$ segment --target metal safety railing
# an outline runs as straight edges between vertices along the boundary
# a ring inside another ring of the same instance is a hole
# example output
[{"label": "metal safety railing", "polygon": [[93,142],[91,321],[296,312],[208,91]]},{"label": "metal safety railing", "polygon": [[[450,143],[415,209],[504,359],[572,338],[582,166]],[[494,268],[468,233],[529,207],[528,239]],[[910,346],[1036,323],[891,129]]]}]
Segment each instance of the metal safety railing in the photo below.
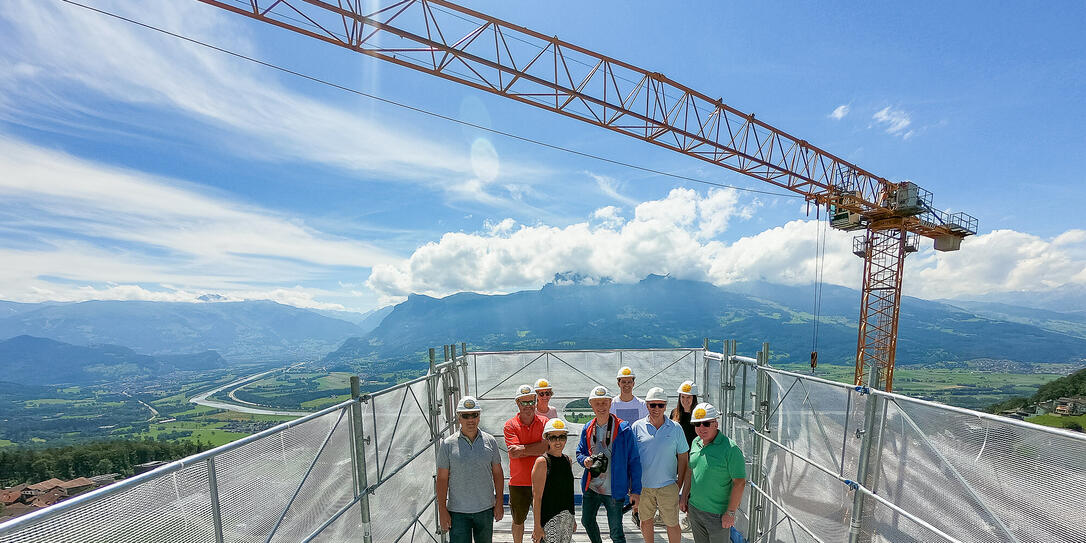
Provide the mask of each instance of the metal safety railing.
[{"label": "metal safety railing", "polygon": [[183,542],[438,541],[432,479],[437,441],[449,432],[451,417],[442,415],[441,407],[455,401],[463,355],[457,361],[447,354],[445,363],[432,363],[429,374],[370,394],[361,394],[358,378],[352,378],[352,399],[231,443],[164,466],[1,524],[0,543],[69,542]]},{"label": "metal safety railing", "polygon": [[749,486],[741,512],[741,528],[750,541],[827,541],[1070,542],[1086,541],[1086,526],[1078,511],[1086,500],[1086,435],[792,372],[768,366],[769,348],[766,343],[754,358],[735,355],[735,342],[725,342],[722,357],[724,402],[722,429],[742,447],[748,461]]},{"label": "metal safety railing", "polygon": [[[482,407],[481,429],[500,437],[505,420],[514,414],[512,389],[545,376],[554,388],[553,405],[566,415],[566,404],[583,398],[596,383],[613,387],[617,368],[629,365],[637,376],[636,395],[660,385],[675,402],[677,385],[688,378],[700,384],[704,400],[722,408],[721,430],[742,448],[747,462],[748,482],[737,525],[750,542],[937,541],[1086,542],[1086,527],[1078,510],[1086,500],[1086,436],[774,368],[767,343],[752,357],[737,355],[736,341],[724,341],[720,353],[701,348],[498,352],[465,352],[464,346],[445,346],[442,363],[432,349],[428,374],[373,393],[361,394],[357,378],[351,380],[354,399],[0,525],[0,543],[55,541],[86,542],[256,542],[291,541],[442,542],[433,490],[438,442],[456,430],[455,403],[463,394],[476,396]],[[582,425],[569,424],[577,436]],[[578,439],[568,440],[571,453]]]}]

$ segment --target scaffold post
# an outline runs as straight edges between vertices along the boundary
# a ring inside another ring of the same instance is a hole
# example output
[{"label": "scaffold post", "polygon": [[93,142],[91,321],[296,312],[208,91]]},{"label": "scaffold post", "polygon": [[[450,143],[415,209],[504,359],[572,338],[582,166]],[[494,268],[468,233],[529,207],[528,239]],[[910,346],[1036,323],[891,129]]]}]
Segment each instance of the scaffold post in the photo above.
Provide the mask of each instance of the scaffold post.
[{"label": "scaffold post", "polygon": [[[860,446],[856,480],[859,484],[872,492],[878,491],[883,431],[885,426],[886,410],[886,400],[881,394],[867,394],[864,415],[864,426]],[[850,517],[849,543],[868,543],[873,540],[874,511],[878,502],[873,499],[868,499],[863,492],[854,491],[852,511]],[[878,390],[882,385],[880,372],[874,371],[869,374],[869,385],[872,390]]]},{"label": "scaffold post", "polygon": [[[763,343],[761,351],[757,355],[756,383],[754,393],[753,420],[756,431],[752,435],[752,444],[751,473],[747,476],[759,487],[764,487],[763,471],[764,443],[763,434],[766,430],[766,421],[769,405],[769,378],[763,368],[768,365],[769,355],[769,343]],[[748,538],[755,541],[760,540],[764,531],[764,508],[760,494],[756,492],[750,492],[748,500]]]},{"label": "scaffold post", "polygon": [[354,466],[355,496],[359,501],[364,543],[372,543],[372,535],[368,491],[368,484],[364,442],[365,442],[362,420],[360,382],[360,378],[355,375],[350,377],[350,386],[352,399],[351,408],[349,412],[352,443],[351,453],[352,465]]},{"label": "scaffold post", "polygon": [[722,405],[720,411],[723,416],[722,424],[725,435],[734,440],[735,436],[733,430],[732,397],[734,386],[731,381],[732,377],[731,365],[732,363],[731,341],[724,339],[722,346],[722,352],[720,386],[722,391]]}]

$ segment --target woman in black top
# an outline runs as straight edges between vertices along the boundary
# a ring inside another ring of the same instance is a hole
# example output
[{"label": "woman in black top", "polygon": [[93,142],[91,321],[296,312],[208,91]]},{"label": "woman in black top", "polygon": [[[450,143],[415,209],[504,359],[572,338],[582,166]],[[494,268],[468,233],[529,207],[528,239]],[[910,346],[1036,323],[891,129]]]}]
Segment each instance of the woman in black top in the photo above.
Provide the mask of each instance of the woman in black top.
[{"label": "woman in black top", "polygon": [[543,434],[548,444],[547,453],[536,459],[532,472],[533,511],[536,515],[532,540],[537,543],[569,543],[576,528],[574,512],[574,481],[570,458],[563,453],[567,438],[566,422],[560,419],[549,419],[545,426]]},{"label": "woman in black top", "polygon": [[698,402],[697,395],[697,384],[689,380],[683,382],[678,389],[679,399],[678,405],[672,410],[670,418],[681,425],[684,433],[689,446],[696,435],[696,431],[690,421],[692,411]]}]

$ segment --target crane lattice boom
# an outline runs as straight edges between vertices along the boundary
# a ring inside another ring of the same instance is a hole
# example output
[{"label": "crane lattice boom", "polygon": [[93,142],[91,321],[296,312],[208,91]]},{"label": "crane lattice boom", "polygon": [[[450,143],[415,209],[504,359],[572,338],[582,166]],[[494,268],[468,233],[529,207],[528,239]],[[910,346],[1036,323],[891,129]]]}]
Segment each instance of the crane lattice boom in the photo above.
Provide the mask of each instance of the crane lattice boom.
[{"label": "crane lattice boom", "polygon": [[[548,110],[704,160],[802,195],[807,201],[830,210],[833,227],[869,230],[856,253],[866,258],[857,362],[857,382],[890,389],[900,296],[900,262],[872,266],[871,258],[887,256],[888,245],[875,232],[894,240],[895,259],[902,260],[916,235],[935,239],[937,250],[956,250],[963,237],[976,233],[976,219],[964,214],[947,214],[932,207],[931,194],[908,182],[891,182],[738,110],[662,75],[444,0],[404,0],[367,12],[361,0],[203,0],[199,1],[376,58]],[[883,378],[872,381],[864,377],[864,367],[878,368]],[[868,272],[881,274],[874,281]]]}]

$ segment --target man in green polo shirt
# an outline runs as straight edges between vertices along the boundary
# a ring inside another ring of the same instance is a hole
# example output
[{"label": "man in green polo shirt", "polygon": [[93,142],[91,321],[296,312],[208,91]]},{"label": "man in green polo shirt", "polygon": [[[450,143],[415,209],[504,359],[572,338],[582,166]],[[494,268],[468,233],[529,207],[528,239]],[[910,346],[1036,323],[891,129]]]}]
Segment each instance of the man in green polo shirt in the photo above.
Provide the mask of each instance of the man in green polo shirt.
[{"label": "man in green polo shirt", "polygon": [[737,509],[744,492],[746,481],[745,463],[742,452],[735,442],[718,431],[717,409],[708,403],[700,403],[692,410],[691,421],[697,434],[690,447],[689,469],[684,480],[680,502],[680,509],[688,514],[692,535],[695,543],[724,543],[730,540],[730,532],[735,523]]}]

